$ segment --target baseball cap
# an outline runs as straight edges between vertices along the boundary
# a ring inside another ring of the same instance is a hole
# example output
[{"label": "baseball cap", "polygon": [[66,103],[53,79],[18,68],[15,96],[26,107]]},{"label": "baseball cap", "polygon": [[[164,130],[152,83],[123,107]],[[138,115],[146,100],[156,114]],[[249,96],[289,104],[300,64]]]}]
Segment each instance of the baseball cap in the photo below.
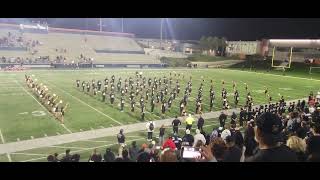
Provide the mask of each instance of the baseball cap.
[{"label": "baseball cap", "polygon": [[282,123],[280,118],[276,115],[272,113],[268,112],[262,114],[257,118],[256,122],[256,126],[265,134],[273,135],[272,136],[272,137],[278,140],[282,140],[281,139]]}]

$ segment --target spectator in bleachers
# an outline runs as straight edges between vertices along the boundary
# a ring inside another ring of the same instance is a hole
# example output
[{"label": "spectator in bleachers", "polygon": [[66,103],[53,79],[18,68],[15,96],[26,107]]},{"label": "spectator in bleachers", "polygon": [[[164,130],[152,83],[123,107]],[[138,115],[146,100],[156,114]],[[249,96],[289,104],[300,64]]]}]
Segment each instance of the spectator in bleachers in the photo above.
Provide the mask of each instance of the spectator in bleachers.
[{"label": "spectator in bleachers", "polygon": [[251,162],[294,162],[298,161],[295,153],[286,146],[280,144],[282,127],[282,123],[279,117],[269,112],[266,112],[258,117],[256,121],[255,132],[255,138],[259,144],[259,148],[258,152],[251,157],[245,160]]},{"label": "spectator in bleachers", "polygon": [[71,162],[72,155],[70,153],[70,149],[67,149],[65,153],[65,155],[61,160],[61,162]]},{"label": "spectator in bleachers", "polygon": [[308,161],[313,162],[320,162],[320,128],[320,124],[316,123],[314,123],[312,129],[312,133],[313,135],[307,139],[306,143],[307,145],[306,151],[308,156]]},{"label": "spectator in bleachers", "polygon": [[194,137],[190,134],[190,130],[188,128],[185,132],[185,136],[182,138],[182,142],[184,145],[193,146],[194,141]]},{"label": "spectator in bleachers", "polygon": [[133,141],[130,148],[129,149],[129,154],[130,158],[134,161],[136,161],[138,154],[139,149],[138,148],[136,145],[136,141]]},{"label": "spectator in bleachers", "polygon": [[54,153],[54,157],[53,162],[59,162],[60,160],[58,158],[58,153]]},{"label": "spectator in bleachers", "polygon": [[115,159],[115,162],[132,162],[132,161],[129,157],[129,153],[127,149],[124,149],[122,152],[122,156]]},{"label": "spectator in bleachers", "polygon": [[97,149],[94,149],[93,152],[89,158],[89,160],[87,161],[92,162],[101,162],[102,161],[102,157],[100,153],[97,152]]},{"label": "spectator in bleachers", "polygon": [[165,149],[161,154],[160,158],[160,162],[177,162],[177,155],[174,153],[176,152],[174,152],[169,149]]},{"label": "spectator in bleachers", "polygon": [[198,141],[200,141],[204,144],[206,144],[206,140],[203,134],[201,134],[199,129],[196,129],[196,135],[194,137],[194,145],[193,145],[195,148],[195,144],[196,145]]},{"label": "spectator in bleachers", "polygon": [[212,141],[211,146],[213,155],[217,161],[218,162],[222,162],[224,160],[224,156],[226,152],[227,148],[224,140],[220,137],[216,138]]},{"label": "spectator in bleachers", "polygon": [[241,149],[236,146],[235,141],[235,137],[233,136],[227,136],[226,138],[226,142],[227,150],[224,156],[224,160],[222,161],[227,162],[240,162],[240,159],[242,155],[242,153]]},{"label": "spectator in bleachers", "polygon": [[307,158],[306,153],[305,155],[306,148],[306,144],[304,140],[296,136],[292,136],[288,138],[286,145],[292,150],[296,153],[297,157],[300,162],[305,162]]},{"label": "spectator in bleachers", "polygon": [[49,155],[47,158],[47,161],[50,162],[57,162],[55,161],[54,160],[54,156],[53,155]]},{"label": "spectator in bleachers", "polygon": [[113,162],[115,160],[115,156],[113,152],[112,152],[110,148],[108,148],[107,147],[106,152],[104,155],[104,162]]},{"label": "spectator in bleachers", "polygon": [[80,155],[78,154],[74,154],[73,156],[72,154],[71,161],[74,162],[79,162],[80,160]]},{"label": "spectator in bleachers", "polygon": [[169,148],[174,151],[176,148],[176,146],[172,138],[172,136],[169,136],[167,140],[163,143],[162,149]]},{"label": "spectator in bleachers", "polygon": [[255,125],[253,119],[252,121],[250,120],[247,125],[247,129],[245,130],[244,137],[244,145],[246,148],[245,152],[245,156],[248,157],[252,156],[255,152],[257,148],[257,144],[258,145],[255,139],[255,135],[254,128],[253,128]]}]

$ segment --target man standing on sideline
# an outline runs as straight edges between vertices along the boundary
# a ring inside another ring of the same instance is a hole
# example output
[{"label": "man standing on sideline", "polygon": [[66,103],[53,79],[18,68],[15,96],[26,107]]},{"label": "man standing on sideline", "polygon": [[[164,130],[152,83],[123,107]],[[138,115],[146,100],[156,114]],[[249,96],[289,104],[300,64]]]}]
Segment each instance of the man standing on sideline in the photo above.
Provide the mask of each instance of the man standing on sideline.
[{"label": "man standing on sideline", "polygon": [[153,121],[149,121],[146,125],[148,135],[147,139],[148,141],[152,141],[152,138],[153,132],[155,128],[155,123]]},{"label": "man standing on sideline", "polygon": [[227,118],[226,114],[223,112],[221,112],[221,115],[219,117],[220,127],[223,127],[224,129],[225,123],[225,122]]},{"label": "man standing on sideline", "polygon": [[200,114],[199,120],[198,118],[197,126],[199,130],[203,131],[204,120],[202,116]]},{"label": "man standing on sideline", "polygon": [[117,136],[118,144],[121,146],[125,145],[125,137],[123,133],[123,129],[120,129],[119,135],[118,133]]},{"label": "man standing on sideline", "polygon": [[164,142],[164,138],[165,130],[164,124],[162,124],[159,130],[160,131],[159,134],[159,145],[162,146]]},{"label": "man standing on sideline", "polygon": [[191,132],[192,125],[194,121],[194,119],[191,115],[190,113],[189,116],[186,120],[186,129],[189,129]]},{"label": "man standing on sideline", "polygon": [[174,117],[176,118],[172,121],[173,131],[174,134],[178,134],[178,130],[180,124],[181,126],[181,121],[179,120],[177,116]]}]

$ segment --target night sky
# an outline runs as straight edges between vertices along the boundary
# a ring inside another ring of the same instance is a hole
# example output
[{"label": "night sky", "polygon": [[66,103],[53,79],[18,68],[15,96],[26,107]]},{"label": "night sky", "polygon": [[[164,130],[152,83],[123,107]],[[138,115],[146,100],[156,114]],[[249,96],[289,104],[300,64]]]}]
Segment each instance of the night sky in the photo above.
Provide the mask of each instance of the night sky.
[{"label": "night sky", "polygon": [[[211,36],[225,37],[229,40],[260,40],[263,38],[320,38],[320,18],[290,18],[292,19],[284,18],[169,18],[168,21],[164,20],[163,27],[163,38],[174,38],[180,40],[199,40],[202,35]],[[128,32],[136,34],[136,37],[143,38],[160,38],[160,18],[124,18],[124,32]],[[95,18],[47,18],[49,26],[56,27],[75,28],[82,29],[99,30],[99,19]],[[103,21],[104,26],[103,27],[104,31],[112,31],[121,32],[121,19],[117,18],[104,18]],[[14,22],[18,23],[29,20],[32,18],[24,19],[5,19],[1,18],[0,22]]]}]

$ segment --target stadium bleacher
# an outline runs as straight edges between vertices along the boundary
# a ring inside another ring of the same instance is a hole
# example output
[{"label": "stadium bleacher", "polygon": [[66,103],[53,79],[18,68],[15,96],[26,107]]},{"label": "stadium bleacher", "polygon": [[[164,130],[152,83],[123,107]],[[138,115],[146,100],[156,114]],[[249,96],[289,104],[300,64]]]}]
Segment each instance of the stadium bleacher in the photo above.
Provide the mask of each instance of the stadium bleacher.
[{"label": "stadium bleacher", "polygon": [[[13,57],[35,58],[41,56],[49,56],[50,60],[54,60],[57,56],[61,56],[65,57],[66,63],[77,62],[81,54],[93,60],[94,63],[115,64],[160,64],[159,60],[153,56],[145,55],[143,48],[139,46],[133,38],[129,37],[99,35],[77,33],[48,32],[48,34],[38,33],[22,33],[17,30],[1,27],[0,32],[0,36],[8,34],[8,32],[21,35],[25,39],[39,41],[41,45],[34,48],[37,52],[33,54],[28,51],[5,50],[5,49],[0,50],[3,57]],[[60,49],[65,49],[66,51],[61,52]]]}]

